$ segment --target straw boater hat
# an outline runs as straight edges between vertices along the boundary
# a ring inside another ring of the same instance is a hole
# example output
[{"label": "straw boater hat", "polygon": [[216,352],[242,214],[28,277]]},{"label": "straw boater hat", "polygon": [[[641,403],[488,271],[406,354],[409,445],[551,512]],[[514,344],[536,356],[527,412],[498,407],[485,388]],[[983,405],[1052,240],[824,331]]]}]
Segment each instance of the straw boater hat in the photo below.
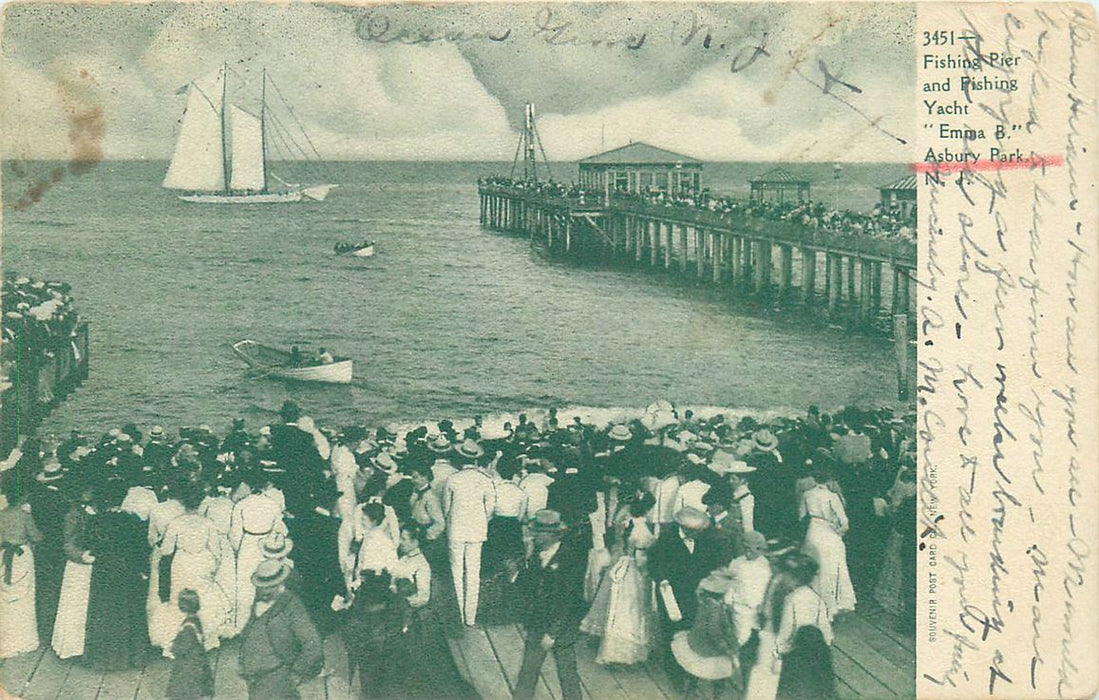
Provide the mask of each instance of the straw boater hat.
[{"label": "straw boater hat", "polygon": [[779,444],[777,437],[769,430],[764,428],[754,432],[752,435],[752,440],[756,449],[765,452],[769,452],[775,450]]},{"label": "straw boater hat", "polygon": [[615,424],[608,433],[608,438],[615,441],[624,442],[629,441],[634,437],[628,426],[621,424]]},{"label": "straw boater hat", "polygon": [[288,556],[293,548],[293,541],[289,538],[278,532],[272,532],[263,539],[261,543],[261,547],[264,557],[271,559],[280,559]]},{"label": "straw boater hat", "polygon": [[709,517],[704,513],[690,506],[685,506],[675,514],[675,521],[681,526],[687,529],[696,530],[703,530],[709,527],[710,521]]},{"label": "straw boater hat", "polygon": [[163,437],[165,432],[163,427],[159,425],[154,425],[151,429],[149,435],[153,438],[158,438]]},{"label": "straw boater hat", "polygon": [[528,524],[528,528],[530,532],[535,533],[563,532],[568,527],[563,523],[561,514],[557,511],[546,509],[541,509],[531,518]]},{"label": "straw boater hat", "polygon": [[289,565],[280,559],[267,559],[260,563],[251,577],[251,582],[255,588],[267,588],[276,586],[283,583],[289,575],[291,570]]},{"label": "straw boater hat", "polygon": [[456,447],[455,451],[461,456],[468,459],[476,459],[484,455],[484,450],[476,441],[470,440],[465,440]]},{"label": "straw boater hat", "polygon": [[37,481],[44,482],[56,481],[62,478],[62,467],[57,458],[50,456],[42,466],[42,471],[36,477]]},{"label": "straw boater hat", "polygon": [[448,452],[452,449],[452,445],[446,435],[440,434],[428,442],[428,448],[434,452],[441,454],[444,454]]},{"label": "straw boater hat", "polygon": [[392,474],[398,470],[398,465],[391,454],[387,453],[382,453],[373,458],[372,459],[373,464],[381,470],[388,474]]}]

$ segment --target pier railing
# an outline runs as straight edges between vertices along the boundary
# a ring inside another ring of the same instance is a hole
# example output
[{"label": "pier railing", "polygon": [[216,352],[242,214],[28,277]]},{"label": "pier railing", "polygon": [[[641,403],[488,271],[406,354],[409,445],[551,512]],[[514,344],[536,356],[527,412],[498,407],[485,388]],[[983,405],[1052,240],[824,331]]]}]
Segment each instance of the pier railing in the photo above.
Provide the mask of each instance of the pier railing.
[{"label": "pier railing", "polygon": [[85,321],[77,324],[69,338],[52,338],[43,346],[32,347],[24,336],[15,339],[12,354],[13,360],[8,370],[7,385],[0,395],[0,456],[8,454],[21,434],[30,434],[52,410],[87,377],[89,369],[89,324]]},{"label": "pier railing", "polygon": [[778,244],[802,246],[823,252],[874,259],[901,267],[914,268],[916,263],[916,241],[895,237],[877,237],[860,233],[847,233],[818,228],[789,221],[749,216],[742,213],[727,214],[706,209],[674,204],[652,204],[629,197],[611,197],[608,207],[600,196],[572,197],[551,195],[533,190],[499,185],[480,185],[480,193],[521,199],[528,204],[571,214],[590,213],[612,213],[629,214],[679,225],[726,231],[751,239],[771,241]]}]

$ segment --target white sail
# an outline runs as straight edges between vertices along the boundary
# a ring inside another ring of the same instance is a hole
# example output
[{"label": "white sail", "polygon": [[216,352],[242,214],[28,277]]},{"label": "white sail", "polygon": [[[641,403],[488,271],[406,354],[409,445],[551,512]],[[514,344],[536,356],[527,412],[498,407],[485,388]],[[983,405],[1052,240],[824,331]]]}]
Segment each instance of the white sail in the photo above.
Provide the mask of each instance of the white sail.
[{"label": "white sail", "polygon": [[262,125],[258,118],[234,105],[229,106],[231,142],[231,168],[230,189],[237,191],[261,191],[266,187],[265,176],[263,138]]},{"label": "white sail", "polygon": [[220,191],[225,190],[221,115],[219,109],[223,76],[219,73],[212,86],[204,90],[196,83],[190,84],[188,101],[173,156],[163,183],[165,188],[195,191]]}]

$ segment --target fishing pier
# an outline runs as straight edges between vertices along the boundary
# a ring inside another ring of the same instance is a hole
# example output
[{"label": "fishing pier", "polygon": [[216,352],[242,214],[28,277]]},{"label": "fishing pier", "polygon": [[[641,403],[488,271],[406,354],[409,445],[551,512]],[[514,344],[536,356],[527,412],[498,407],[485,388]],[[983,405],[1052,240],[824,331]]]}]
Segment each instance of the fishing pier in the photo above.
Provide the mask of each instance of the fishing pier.
[{"label": "fishing pier", "polygon": [[[628,197],[613,197],[606,201],[547,194],[523,187],[486,184],[480,186],[480,223],[489,229],[521,235],[553,255],[607,261],[616,260],[671,271],[728,288],[733,297],[752,297],[822,309],[830,316],[873,326],[883,315],[908,314],[913,308],[912,280],[916,257],[915,242],[867,238],[814,230],[790,222],[744,217],[733,217],[694,207],[656,205]],[[890,296],[886,305],[883,290]]]},{"label": "fishing pier", "polygon": [[[880,228],[866,215],[847,226],[844,212],[830,211],[827,226],[809,216],[783,216],[793,209],[812,211],[808,183],[780,169],[751,180],[751,202],[733,205],[724,198],[713,199],[701,186],[701,161],[638,142],[579,161],[579,184],[570,187],[540,180],[539,169],[548,174],[550,163],[538,164],[536,156],[541,147],[529,104],[511,178],[487,178],[479,184],[481,226],[529,239],[531,246],[550,256],[588,262],[629,265],[662,271],[723,289],[731,300],[760,302],[779,309],[801,309],[814,316],[855,329],[884,332],[895,339],[899,398],[907,399],[914,370],[913,327],[908,323],[916,308],[914,273],[917,256],[916,238]],[[906,220],[915,216],[915,177],[909,176],[881,188],[883,210]],[[521,178],[516,174],[522,153]]]}]

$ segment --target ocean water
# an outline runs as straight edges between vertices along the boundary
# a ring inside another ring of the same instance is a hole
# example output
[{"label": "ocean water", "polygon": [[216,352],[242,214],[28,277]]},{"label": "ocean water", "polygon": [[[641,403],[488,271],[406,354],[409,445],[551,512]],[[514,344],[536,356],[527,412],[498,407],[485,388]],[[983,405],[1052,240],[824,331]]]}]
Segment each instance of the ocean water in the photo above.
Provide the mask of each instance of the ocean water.
[{"label": "ocean water", "polygon": [[[165,163],[112,162],[60,178],[30,207],[15,204],[54,164],[4,164],[3,267],[29,276],[71,281],[82,315],[91,322],[91,377],[47,420],[47,430],[99,430],[130,421],[174,427],[206,423],[223,430],[233,416],[267,422],[285,398],[294,398],[323,424],[404,422],[489,415],[545,406],[640,407],[656,400],[757,410],[802,410],[807,405],[896,404],[891,343],[760,309],[734,306],[718,292],[645,269],[611,268],[540,258],[524,240],[482,230],[478,223],[477,177],[507,172],[511,164],[339,162],[324,166],[324,181],[341,184],[325,202],[259,206],[188,205],[160,187]],[[355,359],[355,380],[351,386],[290,385],[276,380],[249,378],[228,345],[244,337],[279,345],[320,345]],[[818,198],[865,210],[877,199],[876,187],[904,175],[903,166],[848,165],[837,187],[824,163],[804,169],[826,189]],[[747,178],[769,167],[757,164],[708,164],[705,177],[716,192],[747,193]],[[333,255],[336,241],[377,240],[378,257],[356,260]],[[575,178],[574,168],[558,165],[554,174],[562,180]],[[292,182],[309,174],[278,168]]]}]

